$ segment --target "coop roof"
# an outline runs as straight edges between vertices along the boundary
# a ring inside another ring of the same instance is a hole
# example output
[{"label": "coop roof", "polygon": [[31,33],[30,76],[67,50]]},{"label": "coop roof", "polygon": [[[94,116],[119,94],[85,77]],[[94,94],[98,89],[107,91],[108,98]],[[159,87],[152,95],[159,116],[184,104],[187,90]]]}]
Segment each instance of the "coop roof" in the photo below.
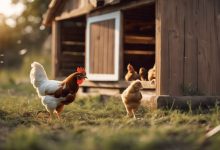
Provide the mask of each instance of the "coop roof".
[{"label": "coop roof", "polygon": [[50,4],[49,4],[47,12],[44,14],[43,19],[43,23],[44,25],[48,25],[51,24],[51,23],[54,18],[56,11],[59,7],[62,2],[62,0],[51,0]]},{"label": "coop roof", "polygon": [[[70,5],[68,4],[72,2],[74,6],[74,2],[74,1],[58,0],[51,0],[51,1],[46,12],[43,17],[43,22],[41,22],[45,25],[50,25],[51,23],[55,18],[55,16],[57,20],[67,19],[67,18],[79,16],[85,14],[89,12],[97,7],[106,6],[106,5],[119,3],[123,0],[81,0],[75,1],[75,2],[79,2],[83,4],[78,8],[77,9],[73,6],[75,9],[70,10],[70,6]],[[69,8],[67,8],[68,6]]]}]

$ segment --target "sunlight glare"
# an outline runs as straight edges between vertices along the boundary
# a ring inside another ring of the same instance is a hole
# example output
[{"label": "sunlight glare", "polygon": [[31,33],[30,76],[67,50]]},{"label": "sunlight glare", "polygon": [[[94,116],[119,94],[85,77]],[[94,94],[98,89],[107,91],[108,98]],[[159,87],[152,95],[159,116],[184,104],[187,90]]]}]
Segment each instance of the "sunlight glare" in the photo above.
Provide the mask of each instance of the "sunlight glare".
[{"label": "sunlight glare", "polygon": [[5,23],[10,27],[12,28],[16,27],[16,23],[17,24],[15,20],[11,18],[7,18],[9,19],[6,19]]},{"label": "sunlight glare", "polygon": [[0,14],[2,14],[6,17],[15,16],[17,17],[21,15],[21,14],[26,8],[26,6],[22,3],[20,2],[16,4],[12,4],[11,1],[12,0],[0,0],[0,5],[1,3],[0,8]]},{"label": "sunlight glare", "polygon": [[23,55],[27,53],[27,49],[23,49],[18,52],[20,53],[18,54]]}]

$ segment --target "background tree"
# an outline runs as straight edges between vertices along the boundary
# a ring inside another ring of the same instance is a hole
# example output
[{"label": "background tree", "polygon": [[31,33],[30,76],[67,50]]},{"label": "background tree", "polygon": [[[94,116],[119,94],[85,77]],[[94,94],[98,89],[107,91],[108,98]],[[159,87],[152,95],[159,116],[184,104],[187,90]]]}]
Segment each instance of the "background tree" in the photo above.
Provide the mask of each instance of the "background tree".
[{"label": "background tree", "polygon": [[[16,15],[8,17],[4,16],[5,15],[0,14],[0,56],[1,66],[7,68],[13,68],[17,67],[21,64],[23,56],[27,53],[36,51],[40,52],[42,48],[42,45],[46,38],[48,37],[49,33],[49,29],[48,29],[41,25],[43,17],[42,19],[42,15],[46,12],[48,5],[50,1],[48,0],[12,0],[13,5],[14,4],[18,4],[19,3],[24,5],[24,11],[18,16]],[[11,20],[11,25],[9,24],[10,22]],[[13,24],[14,21],[14,26]]]}]

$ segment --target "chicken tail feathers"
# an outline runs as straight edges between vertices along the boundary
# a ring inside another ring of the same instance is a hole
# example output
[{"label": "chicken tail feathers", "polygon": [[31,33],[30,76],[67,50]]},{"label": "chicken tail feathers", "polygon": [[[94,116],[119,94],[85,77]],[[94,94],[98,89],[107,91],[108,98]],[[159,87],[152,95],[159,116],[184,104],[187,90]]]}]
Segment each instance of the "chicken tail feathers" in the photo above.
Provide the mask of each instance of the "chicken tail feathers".
[{"label": "chicken tail feathers", "polygon": [[39,63],[38,62],[34,62],[31,64],[30,79],[31,82],[35,88],[39,87],[43,82],[46,82],[44,81],[49,79],[48,78],[43,66]]}]

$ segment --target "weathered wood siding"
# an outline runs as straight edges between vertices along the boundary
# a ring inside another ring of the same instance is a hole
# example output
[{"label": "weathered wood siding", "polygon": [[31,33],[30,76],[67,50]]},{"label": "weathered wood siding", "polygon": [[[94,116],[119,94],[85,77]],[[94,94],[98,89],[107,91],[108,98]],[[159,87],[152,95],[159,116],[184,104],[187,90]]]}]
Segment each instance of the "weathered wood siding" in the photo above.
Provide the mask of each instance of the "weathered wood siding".
[{"label": "weathered wood siding", "polygon": [[60,57],[60,23],[56,21],[53,21],[52,24],[52,38],[51,42],[52,48],[52,75],[54,78],[58,76],[59,75],[60,63],[59,61]]},{"label": "weathered wood siding", "polygon": [[66,0],[68,1],[63,1],[60,6],[58,10],[56,12],[55,16],[55,20],[60,20],[67,19],[73,17],[79,16],[87,13],[94,8],[92,6],[89,2],[89,0]]},{"label": "weathered wood siding", "polygon": [[191,95],[195,94],[210,95],[220,95],[220,0],[157,0],[156,3],[156,43],[157,75],[157,95]]},{"label": "weathered wood siding", "polygon": [[102,21],[94,23],[91,24],[90,29],[90,57],[90,73],[97,74],[114,74],[114,58],[115,52],[114,54],[115,47],[114,49],[115,42],[114,44],[115,36],[115,20],[113,19],[110,20]]}]

